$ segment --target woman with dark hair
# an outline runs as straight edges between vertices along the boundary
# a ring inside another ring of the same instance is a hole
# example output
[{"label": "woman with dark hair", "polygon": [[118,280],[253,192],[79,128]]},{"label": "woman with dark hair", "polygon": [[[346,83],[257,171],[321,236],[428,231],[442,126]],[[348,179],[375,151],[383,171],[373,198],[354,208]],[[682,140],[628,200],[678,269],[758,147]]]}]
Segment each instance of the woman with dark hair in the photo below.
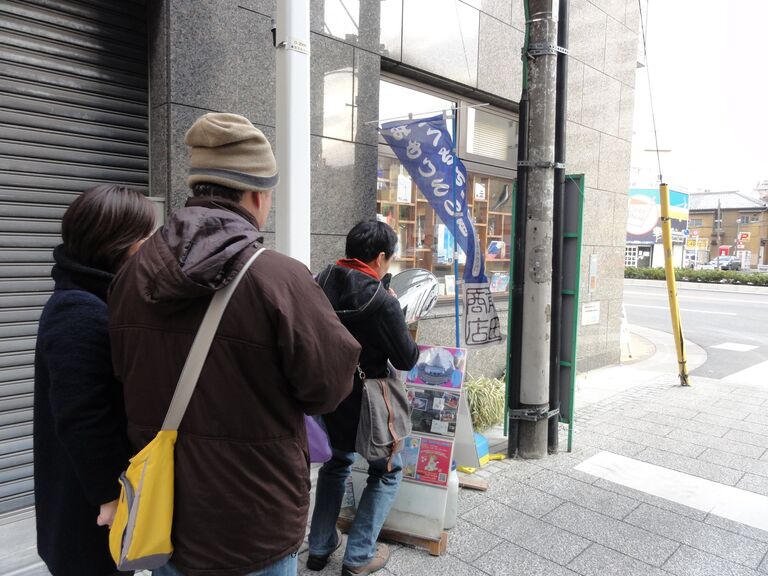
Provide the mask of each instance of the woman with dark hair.
[{"label": "woman with dark hair", "polygon": [[[335,527],[351,466],[355,458],[355,446],[362,399],[362,383],[359,371],[371,378],[386,377],[389,363],[399,370],[410,370],[418,360],[418,348],[410,335],[400,306],[393,293],[380,282],[388,272],[397,244],[397,236],[390,226],[375,219],[358,223],[349,233],[346,240],[346,258],[329,267],[318,276],[318,281],[343,324],[362,346],[358,368],[352,392],[333,413],[323,416],[329,435],[333,456],[319,471],[315,506],[312,518],[307,565],[310,570],[323,570],[331,554],[341,545],[341,536]],[[377,543],[378,535],[396,497],[402,475],[401,459],[399,454],[393,458],[389,470],[386,459],[369,462],[368,479],[349,532],[342,567],[342,576],[360,576],[369,574],[385,567],[389,557],[387,545]]]},{"label": "woman with dark hair", "polygon": [[119,494],[118,476],[127,465],[129,455],[121,385],[114,377],[110,355],[106,298],[111,280],[122,263],[135,252],[154,229],[154,210],[150,201],[137,191],[119,185],[100,185],[81,194],[65,212],[62,222],[63,244],[54,249],[54,291],[44,309],[39,323],[35,361],[34,436],[35,488],[38,553],[54,576],[106,576],[117,572],[109,552],[107,526],[111,524]]}]

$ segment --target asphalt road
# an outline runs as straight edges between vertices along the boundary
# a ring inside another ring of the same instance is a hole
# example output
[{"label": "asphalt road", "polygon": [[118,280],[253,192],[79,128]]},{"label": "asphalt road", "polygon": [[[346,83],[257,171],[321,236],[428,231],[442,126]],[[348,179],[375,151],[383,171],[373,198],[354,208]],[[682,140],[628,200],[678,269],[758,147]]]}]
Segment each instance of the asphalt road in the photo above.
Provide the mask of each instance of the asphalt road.
[{"label": "asphalt road", "polygon": [[[683,330],[686,338],[704,348],[708,360],[691,374],[717,379],[728,378],[753,380],[758,379],[768,386],[768,290],[760,294],[732,292],[721,292],[686,288],[684,283],[678,283]],[[668,332],[672,331],[665,283],[655,286],[625,285],[624,296],[628,323]]]}]

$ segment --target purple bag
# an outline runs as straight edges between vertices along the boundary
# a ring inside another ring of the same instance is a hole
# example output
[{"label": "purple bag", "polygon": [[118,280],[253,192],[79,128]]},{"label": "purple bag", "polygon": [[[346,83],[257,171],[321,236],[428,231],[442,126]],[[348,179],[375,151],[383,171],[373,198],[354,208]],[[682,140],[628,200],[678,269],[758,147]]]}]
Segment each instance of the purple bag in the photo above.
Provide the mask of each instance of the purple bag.
[{"label": "purple bag", "polygon": [[327,434],[323,427],[317,421],[314,417],[305,414],[304,416],[310,461],[312,463],[324,463],[331,459],[331,450]]}]

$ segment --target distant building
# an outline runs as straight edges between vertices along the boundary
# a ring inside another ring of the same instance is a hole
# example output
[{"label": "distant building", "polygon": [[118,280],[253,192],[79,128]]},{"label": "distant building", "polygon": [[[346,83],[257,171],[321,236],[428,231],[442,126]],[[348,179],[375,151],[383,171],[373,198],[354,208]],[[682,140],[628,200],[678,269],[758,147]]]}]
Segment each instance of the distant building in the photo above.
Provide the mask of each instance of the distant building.
[{"label": "distant building", "polygon": [[768,180],[763,180],[758,183],[754,190],[758,197],[764,201],[764,202],[768,202]]},{"label": "distant building", "polygon": [[766,248],[768,241],[768,206],[764,200],[757,200],[737,191],[695,193],[690,196],[689,239],[699,239],[699,244],[707,248],[697,261],[713,259],[719,255],[735,255],[741,260],[743,268],[754,267],[768,264],[768,254]]}]

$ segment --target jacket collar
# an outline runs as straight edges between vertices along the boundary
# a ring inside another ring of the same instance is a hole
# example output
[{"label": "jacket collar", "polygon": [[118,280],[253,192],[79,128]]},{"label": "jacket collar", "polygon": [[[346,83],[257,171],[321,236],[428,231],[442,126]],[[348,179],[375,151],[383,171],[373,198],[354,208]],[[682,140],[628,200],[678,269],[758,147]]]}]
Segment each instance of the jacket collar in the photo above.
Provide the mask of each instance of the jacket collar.
[{"label": "jacket collar", "polygon": [[114,276],[112,273],[83,265],[66,254],[63,243],[54,249],[53,255],[56,263],[53,268],[51,273],[55,283],[55,290],[84,290],[93,294],[102,300],[106,302],[108,288]]},{"label": "jacket collar", "polygon": [[358,259],[350,258],[343,259],[339,259],[335,264],[339,266],[359,271],[369,276],[378,281],[380,280],[378,274],[367,264]]},{"label": "jacket collar", "polygon": [[[258,223],[252,214],[245,209],[238,203],[234,201],[221,198],[203,197],[190,197],[185,204],[186,207],[199,207],[213,209],[218,209],[227,210],[236,214],[244,219],[259,231]],[[264,241],[260,237],[259,241]]]}]

